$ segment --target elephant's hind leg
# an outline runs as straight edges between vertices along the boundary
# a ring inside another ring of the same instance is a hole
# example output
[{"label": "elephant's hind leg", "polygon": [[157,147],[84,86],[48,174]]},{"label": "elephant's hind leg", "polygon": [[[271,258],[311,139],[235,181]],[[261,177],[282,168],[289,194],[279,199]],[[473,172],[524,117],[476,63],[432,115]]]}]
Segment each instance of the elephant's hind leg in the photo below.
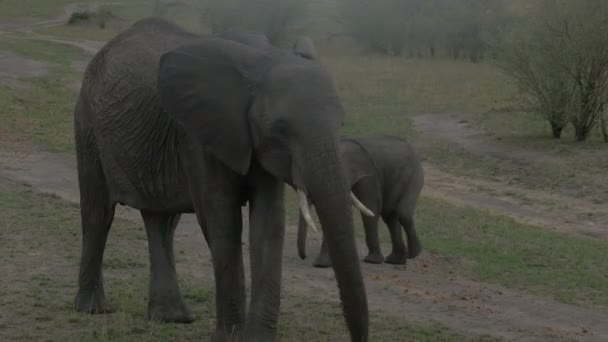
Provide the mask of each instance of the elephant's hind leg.
[{"label": "elephant's hind leg", "polygon": [[392,244],[392,252],[386,257],[385,262],[391,264],[402,265],[406,264],[407,258],[407,251],[403,239],[401,232],[401,225],[397,215],[390,215],[384,220],[389,230]]},{"label": "elephant's hind leg", "polygon": [[408,252],[408,258],[412,259],[417,257],[421,253],[422,249],[421,244],[417,235],[414,222],[413,216],[407,216],[400,219],[401,223],[403,226],[407,236]]},{"label": "elephant's hind leg", "polygon": [[368,255],[364,258],[364,262],[375,264],[380,264],[384,262],[384,257],[381,251],[378,234],[378,228],[379,214],[373,217],[369,217],[363,214],[360,215],[362,219],[365,231],[366,240],[366,244],[368,248]]},{"label": "elephant's hind leg", "polygon": [[142,215],[147,233],[150,259],[150,281],[148,311],[148,319],[166,322],[189,323],[195,321],[195,316],[185,304],[178,286],[174,259],[173,246],[174,234],[180,215],[178,214],[172,215],[158,214],[142,212]]},{"label": "elephant's hind leg", "polygon": [[113,221],[115,204],[111,201],[92,133],[85,134],[77,131],[76,140],[81,213],[82,234],[82,246],[79,276],[79,288],[75,300],[76,311],[88,313],[103,313],[109,311],[106,305],[102,273],[102,265],[103,255],[108,234]]},{"label": "elephant's hind leg", "polygon": [[401,205],[399,209],[399,220],[405,231],[407,238],[408,254],[408,258],[412,259],[417,257],[420,253],[422,249],[415,227],[414,218],[414,212],[415,202],[411,200],[402,201]]}]

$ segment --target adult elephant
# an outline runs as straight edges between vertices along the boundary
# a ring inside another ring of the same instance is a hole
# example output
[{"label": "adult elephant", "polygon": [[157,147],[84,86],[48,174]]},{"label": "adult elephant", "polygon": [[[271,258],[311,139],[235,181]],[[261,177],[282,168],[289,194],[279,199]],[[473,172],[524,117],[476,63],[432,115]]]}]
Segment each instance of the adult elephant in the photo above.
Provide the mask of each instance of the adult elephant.
[{"label": "adult elephant", "polygon": [[[101,270],[104,249],[117,202],[141,210],[148,238],[151,270],[148,311],[149,318],[177,322],[190,322],[195,318],[184,303],[178,287],[173,254],[173,234],[181,213],[196,213],[200,225],[208,227],[205,233],[211,250],[216,286],[217,325],[211,340],[230,340],[234,336],[247,341],[275,341],[280,302],[282,249],[284,233],[284,182],[314,200],[326,237],[352,342],[366,341],[368,336],[368,315],[366,294],[358,262],[349,197],[349,188],[339,151],[339,129],[345,115],[330,76],[319,63],[274,48],[261,49],[220,38],[190,34],[175,25],[159,19],[146,19],[138,22],[106,44],[87,67],[74,115],[83,236],[78,291],[75,302],[77,311],[99,313],[107,310]],[[249,310],[245,317],[245,293],[241,238],[242,232],[241,206],[247,202],[249,206],[250,223],[251,295]]]}]

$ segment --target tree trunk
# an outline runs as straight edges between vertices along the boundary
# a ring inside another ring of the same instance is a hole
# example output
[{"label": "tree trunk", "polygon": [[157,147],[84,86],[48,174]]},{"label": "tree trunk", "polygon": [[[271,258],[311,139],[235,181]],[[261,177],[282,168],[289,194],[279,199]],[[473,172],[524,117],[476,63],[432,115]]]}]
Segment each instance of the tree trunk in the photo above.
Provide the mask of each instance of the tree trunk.
[{"label": "tree trunk", "polygon": [[602,133],[604,142],[608,143],[608,119],[608,114],[604,114],[600,120],[601,131]]},{"label": "tree trunk", "polygon": [[575,126],[575,140],[581,142],[587,140],[590,131],[591,131],[589,127],[587,125],[581,124],[583,125]]},{"label": "tree trunk", "polygon": [[551,124],[552,134],[553,138],[560,139],[564,126],[562,123],[554,122],[556,121],[551,121],[550,124]]}]

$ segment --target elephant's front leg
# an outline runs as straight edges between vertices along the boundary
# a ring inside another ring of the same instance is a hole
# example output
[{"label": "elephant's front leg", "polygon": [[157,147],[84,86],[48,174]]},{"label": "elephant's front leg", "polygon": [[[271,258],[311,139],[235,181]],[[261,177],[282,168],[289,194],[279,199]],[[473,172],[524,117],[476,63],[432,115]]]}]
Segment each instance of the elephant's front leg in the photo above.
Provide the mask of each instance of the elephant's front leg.
[{"label": "elephant's front leg", "polygon": [[150,258],[150,281],[148,315],[149,319],[170,322],[189,323],[194,321],[195,316],[185,304],[178,286],[174,258],[173,248],[174,232],[179,221],[180,215],[168,215],[142,212],[142,216],[144,221],[148,239]]},{"label": "elephant's front leg", "polygon": [[253,194],[250,203],[250,252],[252,285],[250,306],[248,316],[246,333],[241,340],[250,341],[276,341],[277,324],[280,308],[282,257],[285,221],[283,197],[284,193],[284,184],[271,176],[260,170],[256,176]]},{"label": "elephant's front leg", "polygon": [[237,196],[231,196],[232,192],[226,188],[222,190],[216,189],[209,193],[217,194],[204,202],[204,213],[209,245],[212,256],[216,288],[216,303],[217,325],[211,341],[235,341],[242,332],[242,328],[245,322],[245,310],[246,298],[242,246],[242,218],[240,206],[236,200],[231,200]]},{"label": "elephant's front leg", "polygon": [[211,341],[234,341],[240,334],[245,321],[245,310],[246,298],[243,259],[242,254],[242,218],[240,202],[240,185],[239,176],[222,164],[193,145],[184,161],[194,207],[211,252],[214,271],[216,294],[216,312],[217,322],[215,331],[211,337]]},{"label": "elephant's front leg", "polygon": [[211,341],[235,341],[241,332],[245,321],[245,305],[246,297],[241,237],[242,227],[240,205],[235,208],[226,208],[222,209],[215,207],[219,214],[209,214],[207,218],[216,217],[207,221],[209,232],[210,246],[214,270],[216,289],[216,305],[217,321],[216,330],[212,337]]}]

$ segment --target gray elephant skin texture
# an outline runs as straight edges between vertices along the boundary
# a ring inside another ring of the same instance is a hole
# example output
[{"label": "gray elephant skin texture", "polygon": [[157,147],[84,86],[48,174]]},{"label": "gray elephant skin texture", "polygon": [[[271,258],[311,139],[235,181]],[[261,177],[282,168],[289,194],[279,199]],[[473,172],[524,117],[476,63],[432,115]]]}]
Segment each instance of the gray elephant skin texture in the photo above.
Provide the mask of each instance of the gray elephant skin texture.
[{"label": "gray elephant skin texture", "polygon": [[[384,262],[395,264],[405,264],[407,258],[415,258],[421,251],[421,245],[415,229],[414,214],[418,198],[424,185],[424,172],[419,158],[410,144],[405,140],[394,136],[382,135],[343,139],[341,148],[352,190],[356,197],[376,215],[372,218],[361,213],[369,254],[364,258],[365,262],[377,264]],[[389,229],[392,245],[392,251],[385,259],[380,248],[378,234],[378,224],[381,217]],[[306,246],[307,224],[300,213],[298,228],[298,252],[301,259],[306,259]],[[312,264],[317,267],[330,267],[332,263],[324,235],[320,254]],[[407,241],[407,249],[404,243],[400,228],[405,230]]]},{"label": "gray elephant skin texture", "polygon": [[[173,253],[174,231],[181,213],[195,213],[211,251],[216,289],[216,328],[211,337],[211,341],[276,341],[280,304],[282,257],[285,224],[283,199],[285,183],[313,198],[326,234],[346,321],[352,341],[368,341],[368,314],[366,293],[357,257],[347,179],[340,151],[340,128],[345,116],[331,77],[321,63],[264,44],[264,37],[254,37],[250,34],[222,37],[190,34],[172,23],[158,19],[145,19],[137,22],[107,43],[93,58],[86,69],[74,115],[82,226],[82,250],[75,309],[88,313],[107,313],[102,272],[102,262],[105,244],[114,216],[115,206],[119,203],[140,210],[149,242],[150,274],[148,313],[150,319],[172,322],[192,322],[195,317],[183,300],[178,286]],[[247,311],[243,260],[241,206],[249,206],[251,278],[251,296]],[[242,37],[256,38],[251,41],[239,41]]]}]

